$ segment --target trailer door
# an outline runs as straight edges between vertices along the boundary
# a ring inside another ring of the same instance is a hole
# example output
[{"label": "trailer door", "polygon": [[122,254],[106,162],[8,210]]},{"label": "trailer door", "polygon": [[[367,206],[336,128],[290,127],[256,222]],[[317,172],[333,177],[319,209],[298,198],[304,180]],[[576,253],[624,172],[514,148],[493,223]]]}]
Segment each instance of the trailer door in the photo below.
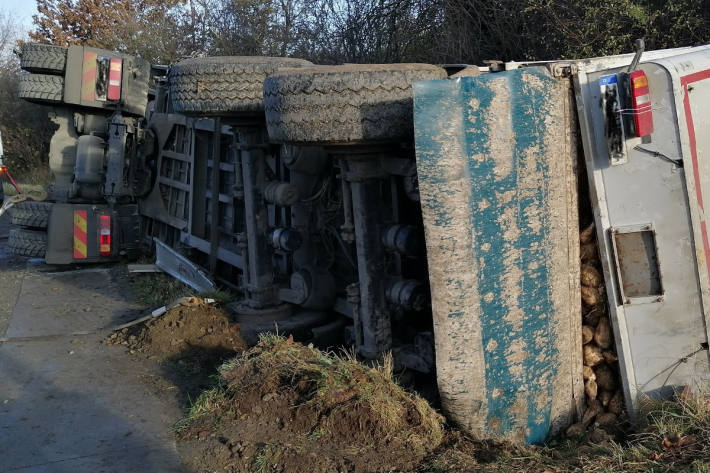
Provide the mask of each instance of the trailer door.
[{"label": "trailer door", "polygon": [[543,68],[535,67],[473,77],[417,83],[414,88],[414,116],[418,179],[425,229],[434,322],[437,374],[443,407],[455,421],[473,436],[539,443],[569,424],[582,400],[581,355],[575,128],[570,79],[556,79]]}]

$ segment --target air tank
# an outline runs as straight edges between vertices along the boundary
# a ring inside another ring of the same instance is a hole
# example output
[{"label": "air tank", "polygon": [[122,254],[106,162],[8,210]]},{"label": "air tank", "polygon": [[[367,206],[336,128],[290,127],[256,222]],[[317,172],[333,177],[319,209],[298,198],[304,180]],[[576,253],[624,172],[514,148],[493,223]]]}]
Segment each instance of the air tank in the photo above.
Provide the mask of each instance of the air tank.
[{"label": "air tank", "polygon": [[83,135],[78,138],[75,171],[75,181],[82,184],[101,184],[103,180],[104,168],[105,141],[99,137],[91,135]]}]

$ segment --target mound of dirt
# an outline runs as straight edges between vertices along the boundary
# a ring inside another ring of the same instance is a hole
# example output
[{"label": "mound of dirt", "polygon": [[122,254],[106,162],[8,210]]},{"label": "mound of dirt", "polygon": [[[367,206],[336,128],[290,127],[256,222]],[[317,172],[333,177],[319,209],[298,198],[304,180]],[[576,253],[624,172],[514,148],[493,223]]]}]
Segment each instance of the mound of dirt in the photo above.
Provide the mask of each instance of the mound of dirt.
[{"label": "mound of dirt", "polygon": [[234,324],[223,310],[199,298],[183,298],[177,306],[170,309],[164,314],[137,325],[115,332],[104,340],[105,344],[126,346],[128,350],[162,358],[173,357],[192,352],[210,352],[216,356],[232,355],[245,349],[247,345],[240,336],[238,325]]},{"label": "mound of dirt", "polygon": [[391,379],[391,362],[376,368],[369,368],[353,359],[334,356],[280,337],[262,337],[260,344],[220,367],[221,384],[203,393],[193,405],[185,419],[178,424],[179,448],[185,460],[195,471],[246,472],[365,472],[410,471],[429,453],[438,446],[443,437],[443,418],[422,399],[406,392]]}]

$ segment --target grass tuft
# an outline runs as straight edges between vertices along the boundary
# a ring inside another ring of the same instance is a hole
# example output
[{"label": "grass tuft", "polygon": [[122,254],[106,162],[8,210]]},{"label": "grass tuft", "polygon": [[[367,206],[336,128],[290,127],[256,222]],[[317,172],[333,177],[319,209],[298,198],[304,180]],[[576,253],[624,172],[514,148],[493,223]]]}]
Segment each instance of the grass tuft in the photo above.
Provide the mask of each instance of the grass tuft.
[{"label": "grass tuft", "polygon": [[217,385],[201,393],[199,397],[191,404],[184,418],[177,422],[174,427],[174,432],[181,432],[185,430],[199,419],[207,415],[220,411],[222,415],[227,414],[230,410],[228,405],[229,398],[228,393],[223,385]]},{"label": "grass tuft", "polygon": [[485,473],[551,472],[558,473],[710,473],[710,395],[706,394],[691,398],[680,398],[673,401],[661,401],[647,400],[642,403],[637,433],[633,434],[624,442],[608,442],[598,445],[587,443],[585,439],[566,439],[547,447],[516,446],[501,442],[475,441],[463,438],[461,434],[451,433],[443,446],[416,470],[421,473],[452,473],[462,471],[474,471]]},{"label": "grass tuft", "polygon": [[257,473],[266,473],[276,466],[278,466],[283,454],[283,449],[278,443],[268,443],[260,450],[254,461],[254,471]]}]

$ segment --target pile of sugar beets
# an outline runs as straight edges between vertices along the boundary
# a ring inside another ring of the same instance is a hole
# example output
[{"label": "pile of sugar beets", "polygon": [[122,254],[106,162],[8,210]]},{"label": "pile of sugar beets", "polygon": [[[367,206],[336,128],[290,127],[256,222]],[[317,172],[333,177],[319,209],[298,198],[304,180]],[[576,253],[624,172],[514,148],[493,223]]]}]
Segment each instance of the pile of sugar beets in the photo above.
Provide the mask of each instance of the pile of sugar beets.
[{"label": "pile of sugar beets", "polygon": [[624,405],[619,375],[618,360],[615,350],[614,339],[610,322],[606,293],[604,286],[594,225],[590,224],[580,234],[582,321],[583,365],[583,376],[585,385],[586,407],[581,421],[569,427],[566,432],[568,436],[581,436],[588,432],[591,441],[597,443],[606,441],[619,434]]}]

